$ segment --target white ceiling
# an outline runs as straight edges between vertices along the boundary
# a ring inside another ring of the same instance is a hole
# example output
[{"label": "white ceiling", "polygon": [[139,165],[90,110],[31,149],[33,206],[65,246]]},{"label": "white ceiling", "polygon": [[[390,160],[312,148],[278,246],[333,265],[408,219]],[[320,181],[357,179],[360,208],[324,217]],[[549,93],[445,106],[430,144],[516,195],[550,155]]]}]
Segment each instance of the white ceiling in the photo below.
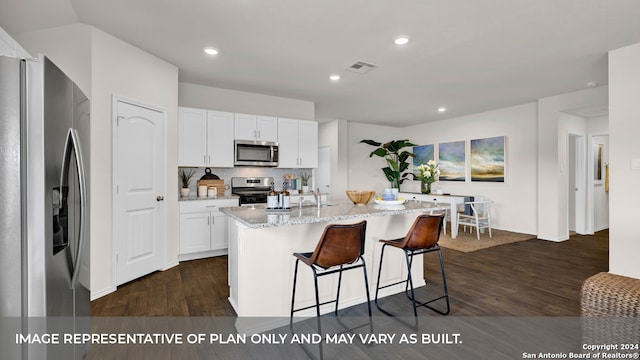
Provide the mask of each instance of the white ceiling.
[{"label": "white ceiling", "polygon": [[[327,0],[1,0],[0,25],[12,34],[78,22],[92,25],[180,67],[180,81],[225,88],[314,101],[318,120],[341,119],[378,124],[408,125],[447,118],[534,101],[539,98],[583,89],[592,81],[607,85],[607,51],[640,42],[640,0]],[[379,68],[363,75],[346,72],[345,68],[358,61],[374,64]],[[410,35],[411,42],[401,48],[393,43],[393,38],[401,34]],[[217,47],[221,53],[214,58],[205,56],[201,50],[206,46]],[[335,72],[342,75],[340,82],[331,82],[327,77]],[[436,111],[440,105],[449,110],[442,115]]]}]

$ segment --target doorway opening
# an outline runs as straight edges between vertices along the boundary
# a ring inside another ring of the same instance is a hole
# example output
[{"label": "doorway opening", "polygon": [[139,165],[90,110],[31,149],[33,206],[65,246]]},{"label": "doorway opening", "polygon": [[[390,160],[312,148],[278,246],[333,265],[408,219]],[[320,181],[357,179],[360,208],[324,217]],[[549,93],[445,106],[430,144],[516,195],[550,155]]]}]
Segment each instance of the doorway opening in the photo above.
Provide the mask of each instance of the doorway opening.
[{"label": "doorway opening", "polygon": [[569,234],[573,232],[580,234],[587,234],[586,223],[586,178],[585,141],[583,135],[569,133],[567,141],[568,146],[567,153],[567,165],[568,175],[567,192],[568,196],[567,207],[568,214],[567,218],[568,222],[567,227]]},{"label": "doorway opening", "polygon": [[607,133],[600,135],[591,135],[590,140],[590,157],[589,161],[590,167],[588,174],[591,204],[589,208],[591,209],[590,217],[590,226],[591,232],[601,231],[609,228],[609,206],[608,183],[609,145],[609,137]]}]

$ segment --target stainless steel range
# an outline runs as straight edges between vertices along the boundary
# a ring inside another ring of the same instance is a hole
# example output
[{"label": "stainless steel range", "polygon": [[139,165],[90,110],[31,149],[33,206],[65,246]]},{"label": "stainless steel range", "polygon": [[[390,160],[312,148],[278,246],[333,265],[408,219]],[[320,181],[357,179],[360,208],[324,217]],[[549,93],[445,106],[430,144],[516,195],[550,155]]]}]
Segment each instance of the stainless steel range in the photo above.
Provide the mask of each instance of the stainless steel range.
[{"label": "stainless steel range", "polygon": [[267,193],[270,189],[271,185],[274,181],[273,177],[232,177],[231,182],[231,186],[232,194],[239,196],[240,204],[241,205],[267,204]]}]

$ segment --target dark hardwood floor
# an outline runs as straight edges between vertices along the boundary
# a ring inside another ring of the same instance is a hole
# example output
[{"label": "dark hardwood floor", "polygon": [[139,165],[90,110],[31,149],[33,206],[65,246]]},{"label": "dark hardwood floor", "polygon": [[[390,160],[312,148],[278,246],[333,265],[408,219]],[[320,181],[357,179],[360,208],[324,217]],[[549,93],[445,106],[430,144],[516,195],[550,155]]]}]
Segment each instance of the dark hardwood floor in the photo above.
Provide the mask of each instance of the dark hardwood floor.
[{"label": "dark hardwood floor", "polygon": [[[491,248],[469,253],[465,253],[449,249],[443,249],[446,275],[451,301],[451,316],[577,316],[580,311],[580,288],[583,281],[590,276],[602,271],[608,271],[608,231],[601,231],[592,236],[573,235],[568,241],[557,243],[535,239]],[[92,302],[92,316],[236,316],[228,301],[227,272],[227,257],[217,257],[184,262],[178,266],[163,272],[157,272],[119,287],[117,291]],[[436,253],[425,254],[425,275],[430,286],[422,288],[422,293],[440,285],[441,279]],[[411,310],[403,294],[385,299],[391,307],[401,307],[410,316]],[[430,315],[431,311],[420,309],[421,314]]]}]

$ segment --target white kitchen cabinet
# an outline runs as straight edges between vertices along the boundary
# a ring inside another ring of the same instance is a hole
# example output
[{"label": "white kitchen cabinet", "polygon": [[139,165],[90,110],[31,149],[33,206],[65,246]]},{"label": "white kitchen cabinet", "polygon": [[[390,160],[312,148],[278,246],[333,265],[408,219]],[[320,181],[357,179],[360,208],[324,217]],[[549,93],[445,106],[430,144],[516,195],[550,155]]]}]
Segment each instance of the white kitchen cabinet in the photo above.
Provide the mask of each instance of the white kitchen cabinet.
[{"label": "white kitchen cabinet", "polygon": [[180,214],[179,219],[180,217],[180,254],[184,254],[198,252],[207,251],[211,249],[210,223],[210,212],[199,212],[193,213]]},{"label": "white kitchen cabinet", "polygon": [[279,118],[278,123],[279,161],[279,168],[317,168],[318,164],[318,127],[317,122],[313,121],[297,120],[293,119]]},{"label": "white kitchen cabinet", "polygon": [[256,115],[237,113],[234,116],[234,138],[237,140],[262,141],[269,141],[273,142],[277,141],[278,137],[277,126],[279,121],[275,117]]},{"label": "white kitchen cabinet", "polygon": [[228,242],[228,217],[219,211],[220,207],[238,206],[238,199],[213,199],[207,200],[179,201],[179,214],[180,253],[179,260],[189,260],[199,258],[222,255],[227,254]]},{"label": "white kitchen cabinet", "polygon": [[207,132],[208,166],[219,167],[234,167],[234,144],[232,135],[234,131],[234,124],[233,113],[214,111],[209,110],[207,114],[208,131]]},{"label": "white kitchen cabinet", "polygon": [[178,160],[178,166],[202,167],[206,166],[217,167],[233,167],[233,142],[234,120],[233,113],[191,108],[179,107],[179,124],[178,145],[179,149]]}]

